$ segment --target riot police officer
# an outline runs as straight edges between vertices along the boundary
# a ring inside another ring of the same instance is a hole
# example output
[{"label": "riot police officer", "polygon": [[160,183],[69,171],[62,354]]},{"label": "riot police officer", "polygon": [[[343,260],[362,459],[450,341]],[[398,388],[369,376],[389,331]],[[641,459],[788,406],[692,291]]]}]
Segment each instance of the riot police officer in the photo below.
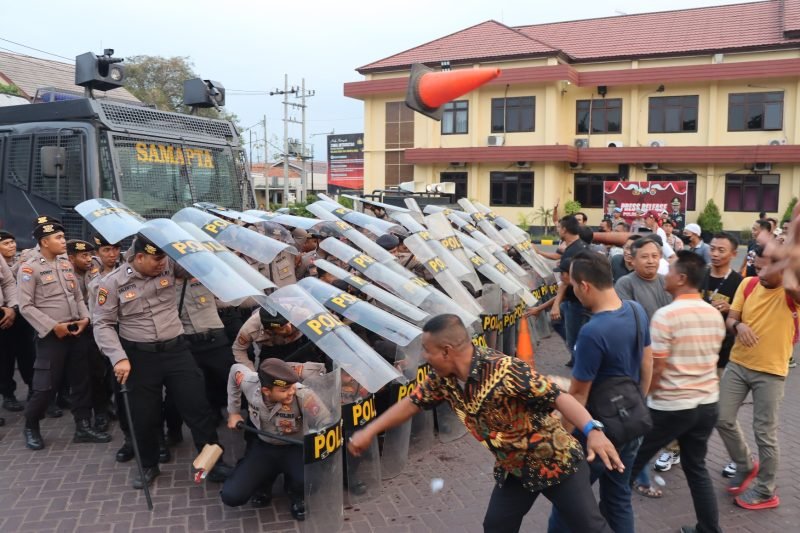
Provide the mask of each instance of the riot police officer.
[{"label": "riot police officer", "polygon": [[89,338],[85,331],[89,324],[89,313],[71,264],[65,256],[66,246],[63,227],[59,221],[43,215],[38,220],[33,235],[40,247],[20,265],[18,281],[20,312],[38,332],[32,384],[33,394],[26,407],[24,433],[26,446],[33,450],[41,450],[44,446],[38,422],[43,418],[49,402],[58,390],[66,371],[71,388],[73,415],[77,424],[73,442],[111,442],[110,434],[93,429],[90,422],[91,399],[88,377],[88,353]]},{"label": "riot police officer", "polygon": [[[201,375],[191,354],[178,313],[175,292],[175,266],[169,262],[164,252],[143,236],[137,234],[131,258],[101,281],[93,313],[95,339],[113,365],[115,375],[121,384],[130,383],[129,396],[136,438],[141,451],[144,479],[137,473],[131,486],[139,490],[159,476],[158,458],[159,452],[158,440],[161,424],[162,387],[174,397],[178,411],[191,430],[198,452],[205,444],[218,443],[218,436],[211,418]],[[218,462],[206,479],[216,482],[224,480],[230,468]]]},{"label": "riot police officer", "polygon": [[[233,355],[236,363],[242,364],[252,370],[256,370],[247,352],[254,342],[262,352],[268,352],[269,356],[285,360],[303,348],[308,342],[300,331],[280,315],[273,316],[261,307],[258,313],[254,313],[243,325],[232,347]],[[306,362],[295,358],[299,362]]]},{"label": "riot police officer", "polygon": [[[9,346],[9,334],[17,316],[18,310],[18,303],[16,282],[10,268],[4,260],[0,259],[0,345]],[[14,390],[16,385],[13,379],[14,367],[14,353],[8,349],[4,349],[0,358],[0,382],[1,392],[4,397],[4,405],[7,410],[6,400],[10,397],[14,398]],[[0,416],[0,426],[4,425],[5,420]]]}]

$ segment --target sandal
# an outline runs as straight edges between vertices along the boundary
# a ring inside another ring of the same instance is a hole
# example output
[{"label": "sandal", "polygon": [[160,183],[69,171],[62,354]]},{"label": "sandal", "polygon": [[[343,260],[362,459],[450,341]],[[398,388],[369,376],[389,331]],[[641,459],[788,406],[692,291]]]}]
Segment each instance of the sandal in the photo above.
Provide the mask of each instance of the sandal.
[{"label": "sandal", "polygon": [[652,486],[644,486],[634,482],[633,487],[637,493],[648,498],[653,498],[655,499],[663,497],[663,492],[659,489]]}]

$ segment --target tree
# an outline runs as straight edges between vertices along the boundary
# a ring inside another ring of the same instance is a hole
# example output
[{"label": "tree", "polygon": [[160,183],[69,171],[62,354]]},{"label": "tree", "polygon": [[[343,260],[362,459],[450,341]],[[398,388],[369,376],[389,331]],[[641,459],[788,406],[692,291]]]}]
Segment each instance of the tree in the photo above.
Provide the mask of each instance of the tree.
[{"label": "tree", "polygon": [[565,207],[564,205],[566,215],[573,215],[579,212],[582,208],[581,203],[576,200],[571,200],[566,202]]},{"label": "tree", "polygon": [[790,201],[784,214],[781,220],[781,223],[790,221],[792,217],[792,213],[794,208],[798,201],[798,197],[793,197]]},{"label": "tree", "polygon": [[21,92],[17,86],[12,84],[6,84],[0,83],[0,94],[4,94],[16,96],[22,96]]},{"label": "tree", "polygon": [[[148,104],[155,105],[157,109],[174,112],[187,114],[192,110],[183,104],[183,84],[186,80],[200,77],[195,73],[193,64],[188,57],[173,57],[147,56],[143,55],[126,58],[125,63],[126,74],[125,88],[140,100]],[[218,111],[212,108],[198,109],[199,116],[230,121],[241,131],[237,115],[224,110]]]},{"label": "tree", "polygon": [[713,199],[709,199],[703,210],[698,217],[697,222],[703,231],[713,234],[722,231],[722,224],[720,212]]}]

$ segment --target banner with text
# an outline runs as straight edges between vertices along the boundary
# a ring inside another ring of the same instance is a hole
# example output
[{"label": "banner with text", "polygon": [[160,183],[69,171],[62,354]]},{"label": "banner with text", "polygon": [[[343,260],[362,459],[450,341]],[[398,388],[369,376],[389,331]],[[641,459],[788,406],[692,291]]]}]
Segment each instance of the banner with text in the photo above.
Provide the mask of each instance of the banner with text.
[{"label": "banner with text", "polygon": [[605,213],[612,218],[615,208],[620,208],[622,212],[622,217],[628,221],[635,219],[638,211],[656,211],[660,213],[665,210],[671,218],[676,218],[685,213],[688,182],[684,181],[659,182],[649,181],[637,182],[629,181],[605,181],[603,184]]},{"label": "banner with text", "polygon": [[344,191],[344,192],[361,191],[363,187],[364,170],[363,133],[345,134],[328,135],[328,192],[334,194]]}]

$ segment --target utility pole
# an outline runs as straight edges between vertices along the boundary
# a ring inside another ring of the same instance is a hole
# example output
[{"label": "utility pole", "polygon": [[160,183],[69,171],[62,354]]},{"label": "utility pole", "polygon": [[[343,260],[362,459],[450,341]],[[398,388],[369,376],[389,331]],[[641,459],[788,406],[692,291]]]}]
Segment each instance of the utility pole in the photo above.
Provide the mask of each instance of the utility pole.
[{"label": "utility pole", "polygon": [[[285,208],[288,204],[289,190],[289,163],[288,165],[289,149],[288,126],[290,120],[288,114],[289,105],[293,105],[288,100],[288,94],[295,94],[299,91],[295,86],[289,89],[288,80],[288,75],[285,75],[284,91],[276,89],[268,94],[272,95],[283,95],[284,99],[282,103],[284,104],[284,139],[283,158],[284,176],[283,199],[282,203]],[[291,122],[297,122],[292,119]]]},{"label": "utility pole", "polygon": [[263,118],[264,152],[264,167],[265,191],[265,210],[269,211],[270,197],[270,188],[268,168],[268,148],[267,125],[266,115],[264,115]]},{"label": "utility pole", "polygon": [[[301,183],[301,196],[300,201],[305,202],[307,198],[307,191],[306,187],[307,181],[306,162],[307,158],[306,149],[306,98],[314,96],[315,92],[314,90],[306,91],[305,86],[305,79],[303,78],[301,82],[301,90],[300,94],[301,102],[301,127],[302,131],[301,136],[301,160],[302,164]],[[313,179],[313,172],[312,174],[312,181]]]}]

